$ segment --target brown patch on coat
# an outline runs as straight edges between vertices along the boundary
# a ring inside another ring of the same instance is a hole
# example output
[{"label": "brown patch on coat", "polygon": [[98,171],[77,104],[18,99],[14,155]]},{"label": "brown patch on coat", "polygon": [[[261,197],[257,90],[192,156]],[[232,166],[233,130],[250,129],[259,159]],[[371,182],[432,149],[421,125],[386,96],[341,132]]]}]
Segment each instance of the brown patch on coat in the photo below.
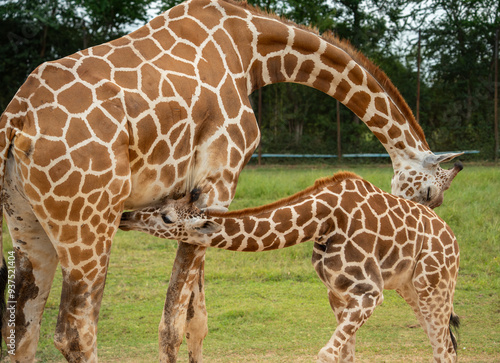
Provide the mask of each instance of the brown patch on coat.
[{"label": "brown patch on coat", "polygon": [[35,282],[35,278],[33,272],[33,267],[31,262],[28,258],[26,254],[18,248],[14,249],[16,264],[15,295],[15,301],[17,301],[16,310],[16,317],[15,321],[16,331],[16,342],[20,342],[26,333],[27,329],[31,322],[27,322],[25,316],[24,311],[27,301],[35,299],[38,295],[39,289]]}]

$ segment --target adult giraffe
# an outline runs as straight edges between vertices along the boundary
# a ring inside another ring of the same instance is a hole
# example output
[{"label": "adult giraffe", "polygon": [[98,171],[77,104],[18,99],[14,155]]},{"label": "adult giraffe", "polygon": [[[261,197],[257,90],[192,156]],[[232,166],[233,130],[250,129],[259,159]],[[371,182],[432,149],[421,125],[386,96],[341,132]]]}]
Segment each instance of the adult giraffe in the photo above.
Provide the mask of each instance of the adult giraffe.
[{"label": "adult giraffe", "polygon": [[[330,35],[323,39],[316,34],[242,4],[221,0],[192,0],[176,6],[127,36],[39,66],[19,90],[0,119],[0,152],[4,210],[13,241],[16,259],[14,299],[16,303],[15,360],[32,362],[36,351],[42,314],[58,261],[62,266],[63,285],[55,339],[56,346],[69,361],[97,361],[96,330],[112,240],[124,209],[135,209],[156,203],[162,198],[185,194],[196,185],[202,186],[207,206],[228,206],[233,198],[239,173],[258,144],[259,132],[248,98],[252,91],[267,84],[282,82],[301,83],[318,89],[340,100],[363,120],[385,146],[391,157],[395,172],[392,189],[395,194],[434,206],[441,204],[443,193],[460,168],[444,171],[438,164],[457,155],[435,156],[429,149],[423,133],[403,99],[385,75],[349,46]],[[159,329],[160,360],[174,362],[185,331],[191,361],[201,361],[201,345],[207,331],[203,291],[204,248],[180,243]],[[4,323],[3,336],[10,335]]]}]

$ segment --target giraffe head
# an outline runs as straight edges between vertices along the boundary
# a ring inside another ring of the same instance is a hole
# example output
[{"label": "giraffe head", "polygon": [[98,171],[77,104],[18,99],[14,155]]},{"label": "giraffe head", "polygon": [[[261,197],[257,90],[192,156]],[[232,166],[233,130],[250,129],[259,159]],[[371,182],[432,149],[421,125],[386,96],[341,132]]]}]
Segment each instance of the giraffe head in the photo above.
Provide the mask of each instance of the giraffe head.
[{"label": "giraffe head", "polygon": [[126,212],[122,214],[121,220],[119,228],[126,231],[135,230],[147,233],[162,238],[180,240],[191,240],[191,237],[217,232],[221,230],[221,226],[215,222],[207,218],[206,212],[211,211],[225,212],[228,209],[221,207],[216,207],[204,208],[200,207],[200,190],[194,188],[189,194],[182,198],[178,199],[166,199],[161,206],[141,209],[136,211]]},{"label": "giraffe head", "polygon": [[442,162],[446,162],[451,160],[457,156],[462,155],[462,153],[447,153],[449,154],[436,155],[432,154],[428,155],[420,162],[410,164],[395,171],[391,185],[392,194],[417,202],[432,208],[436,208],[442,204],[444,191],[448,189],[453,179],[463,167],[461,162],[456,162],[453,168],[447,170],[443,169],[438,165]]}]

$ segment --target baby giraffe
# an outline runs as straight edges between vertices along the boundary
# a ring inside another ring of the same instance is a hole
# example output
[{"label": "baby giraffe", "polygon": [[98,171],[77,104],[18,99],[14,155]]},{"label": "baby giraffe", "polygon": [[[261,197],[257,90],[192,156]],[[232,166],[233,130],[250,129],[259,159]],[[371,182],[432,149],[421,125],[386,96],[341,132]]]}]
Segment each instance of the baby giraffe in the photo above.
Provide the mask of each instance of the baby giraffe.
[{"label": "baby giraffe", "polygon": [[453,312],[453,299],[459,264],[459,248],[451,229],[428,207],[386,193],[351,172],[340,172],[331,177],[317,180],[314,185],[292,196],[261,207],[228,212],[197,209],[199,191],[195,190],[184,198],[165,201],[163,206],[124,213],[119,227],[124,230],[140,230],[156,236],[199,245],[238,251],[263,251],[283,248],[307,241],[314,241],[312,260],[316,272],[327,288],[329,300],[338,324],[332,337],[318,355],[319,362],[354,362],[355,333],[383,301],[383,289],[395,289],[411,306],[430,340],[435,362],[456,362],[456,341],[450,329],[451,325],[458,327],[459,319]]}]

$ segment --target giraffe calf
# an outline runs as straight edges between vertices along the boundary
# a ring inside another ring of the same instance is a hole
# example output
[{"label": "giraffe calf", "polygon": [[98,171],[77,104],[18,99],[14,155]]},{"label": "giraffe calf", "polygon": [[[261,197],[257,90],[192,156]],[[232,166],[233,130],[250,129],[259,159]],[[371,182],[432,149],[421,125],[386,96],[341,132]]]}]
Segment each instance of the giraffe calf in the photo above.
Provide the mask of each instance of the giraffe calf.
[{"label": "giraffe calf", "polygon": [[459,264],[459,248],[451,229],[429,207],[394,196],[381,190],[351,172],[341,172],[331,177],[318,180],[314,185],[292,196],[261,207],[228,212],[196,208],[199,193],[196,189],[184,198],[164,201],[162,206],[148,208],[123,214],[120,228],[126,230],[140,230],[156,236],[199,245],[238,251],[261,251],[284,248],[310,240],[314,241],[312,260],[316,272],[327,288],[329,300],[338,324],[332,337],[318,355],[318,362],[354,362],[355,333],[371,315],[376,307],[383,302],[383,289],[395,289],[413,309],[433,348],[435,362],[456,362],[456,341],[450,329],[451,324],[458,326],[458,318],[453,312],[453,299]]}]

